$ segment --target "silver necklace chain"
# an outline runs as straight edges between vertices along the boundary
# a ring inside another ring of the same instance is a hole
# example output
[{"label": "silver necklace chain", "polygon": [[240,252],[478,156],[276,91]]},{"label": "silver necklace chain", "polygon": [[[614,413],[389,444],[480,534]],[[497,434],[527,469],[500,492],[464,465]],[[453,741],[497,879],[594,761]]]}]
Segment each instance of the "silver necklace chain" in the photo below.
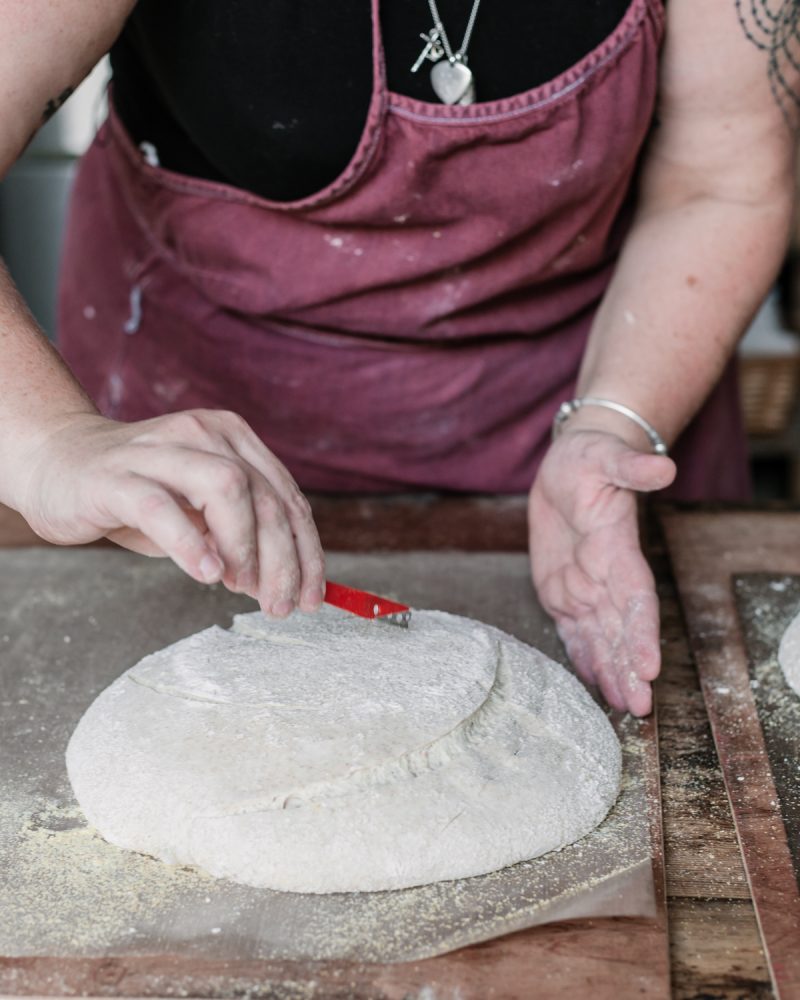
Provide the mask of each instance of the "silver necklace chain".
[{"label": "silver necklace chain", "polygon": [[429,61],[434,64],[431,70],[431,83],[434,91],[441,101],[447,104],[472,104],[475,100],[475,87],[473,74],[467,65],[467,52],[481,0],[474,0],[461,46],[454,52],[440,16],[436,0],[426,0],[435,26],[427,33],[419,35],[426,45],[410,70],[415,74],[425,62]]},{"label": "silver necklace chain", "polygon": [[449,62],[452,63],[456,61],[467,62],[467,52],[481,0],[474,0],[462,43],[457,51],[453,52],[448,36],[443,24],[437,7],[436,0],[428,0],[428,4],[434,23],[434,27]]}]

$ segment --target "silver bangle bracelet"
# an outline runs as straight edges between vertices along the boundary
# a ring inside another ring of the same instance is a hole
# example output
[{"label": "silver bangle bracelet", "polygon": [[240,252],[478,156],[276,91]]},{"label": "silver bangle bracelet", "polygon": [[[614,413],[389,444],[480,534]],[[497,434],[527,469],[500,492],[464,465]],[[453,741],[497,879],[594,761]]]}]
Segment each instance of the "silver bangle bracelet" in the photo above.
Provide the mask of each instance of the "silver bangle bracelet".
[{"label": "silver bangle bracelet", "polygon": [[585,406],[597,406],[612,410],[626,417],[635,423],[644,431],[648,438],[655,454],[668,455],[668,448],[662,437],[650,423],[629,407],[611,400],[589,397],[582,397],[563,402],[560,406],[554,418],[553,425],[553,439],[557,436],[563,426],[570,416]]}]

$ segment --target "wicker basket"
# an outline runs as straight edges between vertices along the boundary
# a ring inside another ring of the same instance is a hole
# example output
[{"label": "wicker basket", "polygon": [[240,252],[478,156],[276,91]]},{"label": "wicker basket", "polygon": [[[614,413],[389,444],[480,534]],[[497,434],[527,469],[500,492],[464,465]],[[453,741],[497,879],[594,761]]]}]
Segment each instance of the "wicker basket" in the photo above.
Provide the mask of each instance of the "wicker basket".
[{"label": "wicker basket", "polygon": [[740,386],[745,426],[748,435],[754,437],[781,435],[787,428],[794,410],[800,378],[800,356],[746,356],[739,357]]}]

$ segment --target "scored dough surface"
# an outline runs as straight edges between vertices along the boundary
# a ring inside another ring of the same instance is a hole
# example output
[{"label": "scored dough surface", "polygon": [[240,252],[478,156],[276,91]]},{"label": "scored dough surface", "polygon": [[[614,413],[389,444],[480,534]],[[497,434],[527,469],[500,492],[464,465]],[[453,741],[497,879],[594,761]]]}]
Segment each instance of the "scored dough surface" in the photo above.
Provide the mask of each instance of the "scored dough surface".
[{"label": "scored dough surface", "polygon": [[589,832],[602,820],[618,795],[622,754],[606,717],[572,675],[541,653],[490,626],[441,612],[415,611],[409,630],[365,621],[324,606],[320,612],[273,622],[259,613],[237,616],[232,631],[211,627],[141,660],[100,694],[75,729],[66,754],[73,789],[89,820],[109,842],[174,863],[198,865],[212,874],[256,886],[303,892],[374,891],[482,874],[566,845]]}]

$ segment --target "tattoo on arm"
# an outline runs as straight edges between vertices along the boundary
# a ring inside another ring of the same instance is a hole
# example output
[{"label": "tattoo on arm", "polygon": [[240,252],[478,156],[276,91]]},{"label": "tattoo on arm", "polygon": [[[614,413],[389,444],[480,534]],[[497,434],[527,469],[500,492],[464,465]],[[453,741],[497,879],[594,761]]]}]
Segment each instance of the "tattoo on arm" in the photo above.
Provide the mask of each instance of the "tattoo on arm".
[{"label": "tattoo on arm", "polygon": [[44,110],[42,117],[42,123],[49,121],[74,92],[74,88],[70,86],[65,89],[55,98],[49,100]]},{"label": "tattoo on arm", "polygon": [[740,23],[748,39],[767,54],[769,80],[775,98],[788,117],[796,120],[800,104],[800,0],[734,0]]}]

